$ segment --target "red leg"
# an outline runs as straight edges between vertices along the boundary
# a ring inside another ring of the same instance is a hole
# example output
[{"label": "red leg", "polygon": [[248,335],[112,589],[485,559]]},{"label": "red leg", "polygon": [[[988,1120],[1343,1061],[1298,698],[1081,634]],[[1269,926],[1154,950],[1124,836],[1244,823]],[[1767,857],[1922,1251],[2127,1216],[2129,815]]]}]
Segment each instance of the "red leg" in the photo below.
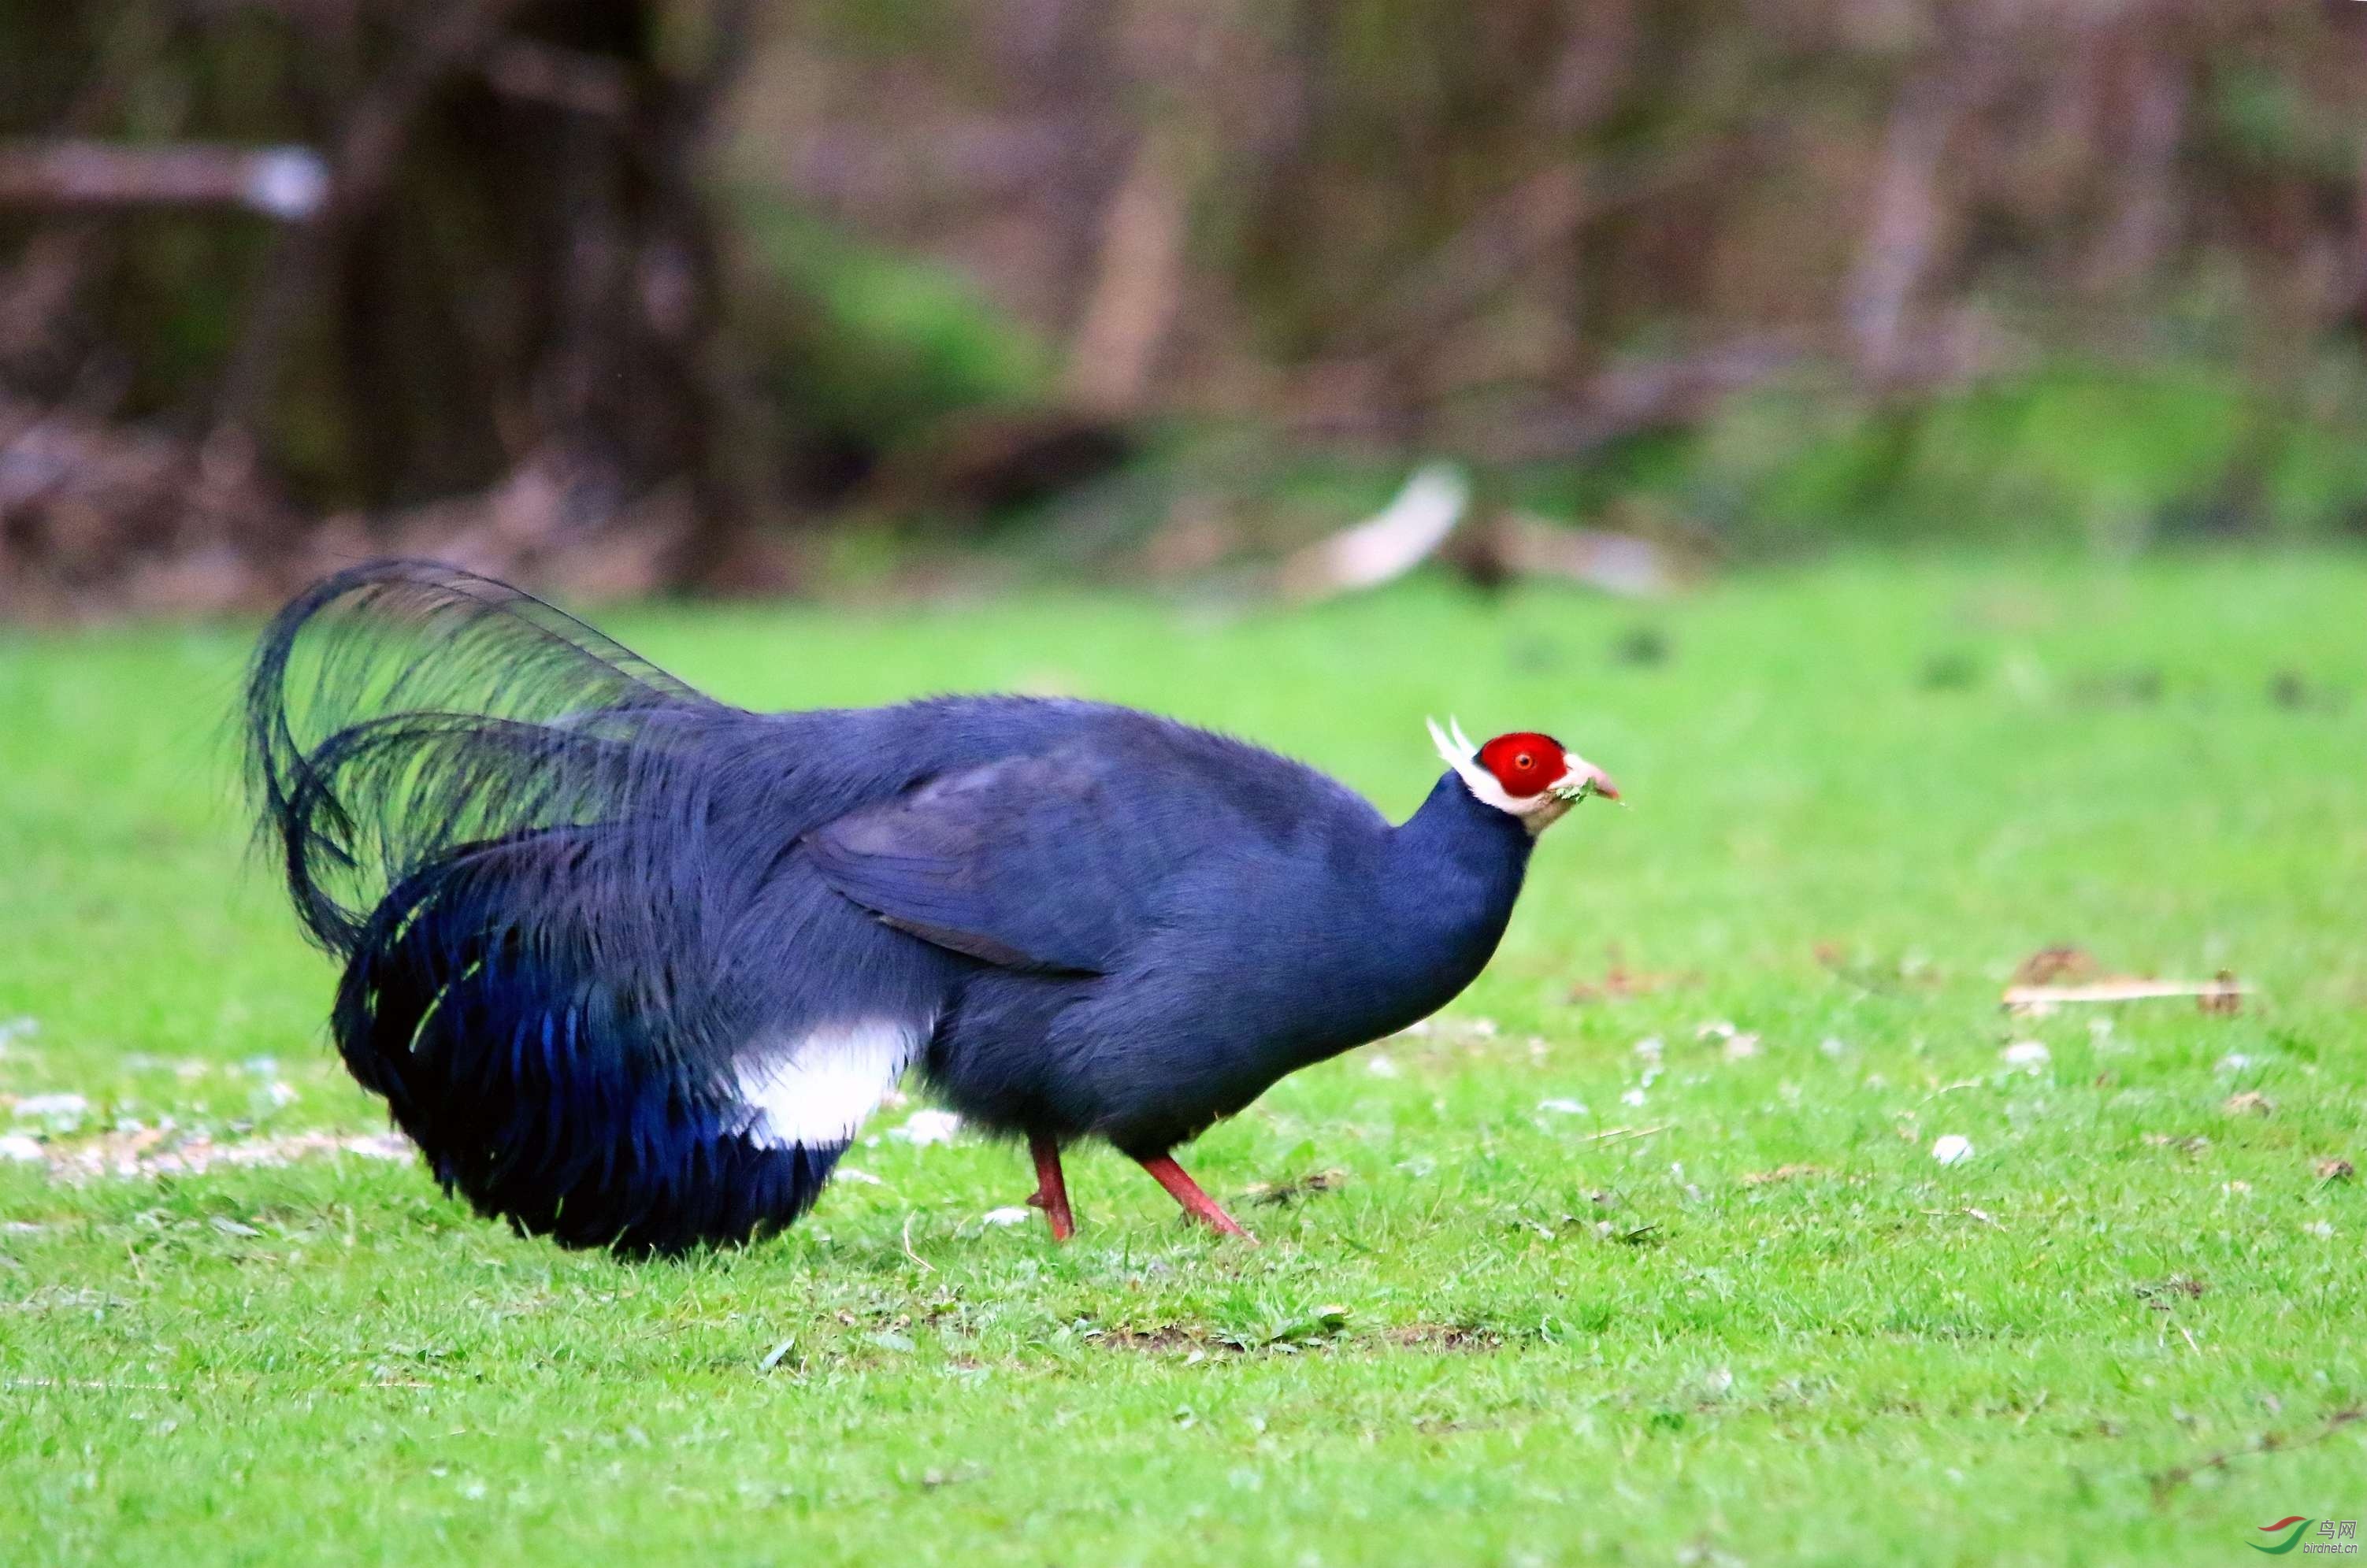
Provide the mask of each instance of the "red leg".
[{"label": "red leg", "polygon": [[1223,1234],[1240,1235],[1255,1245],[1254,1239],[1195,1183],[1170,1155],[1163,1155],[1139,1159],[1139,1163],[1186,1212]]},{"label": "red leg", "polygon": [[1028,1203],[1046,1211],[1054,1239],[1063,1242],[1073,1236],[1075,1226],[1066,1192],[1059,1145],[1048,1137],[1036,1136],[1030,1139],[1030,1147],[1038,1178],[1038,1190],[1027,1200]]}]

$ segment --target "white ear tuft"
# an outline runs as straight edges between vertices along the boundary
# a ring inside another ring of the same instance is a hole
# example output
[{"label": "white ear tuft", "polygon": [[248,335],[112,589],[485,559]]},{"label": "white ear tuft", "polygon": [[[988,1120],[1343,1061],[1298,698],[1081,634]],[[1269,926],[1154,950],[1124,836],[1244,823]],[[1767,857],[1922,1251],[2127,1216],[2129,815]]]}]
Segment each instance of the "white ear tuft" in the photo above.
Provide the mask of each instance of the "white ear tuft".
[{"label": "white ear tuft", "polygon": [[1447,729],[1443,731],[1434,719],[1426,720],[1430,734],[1439,754],[1478,800],[1515,817],[1525,817],[1535,808],[1534,803],[1516,802],[1507,794],[1501,783],[1478,761],[1477,750],[1455,719],[1450,718]]},{"label": "white ear tuft", "polygon": [[1445,732],[1442,730],[1434,718],[1426,718],[1425,723],[1432,739],[1441,758],[1459,772],[1468,759],[1468,753],[1458,751]]}]

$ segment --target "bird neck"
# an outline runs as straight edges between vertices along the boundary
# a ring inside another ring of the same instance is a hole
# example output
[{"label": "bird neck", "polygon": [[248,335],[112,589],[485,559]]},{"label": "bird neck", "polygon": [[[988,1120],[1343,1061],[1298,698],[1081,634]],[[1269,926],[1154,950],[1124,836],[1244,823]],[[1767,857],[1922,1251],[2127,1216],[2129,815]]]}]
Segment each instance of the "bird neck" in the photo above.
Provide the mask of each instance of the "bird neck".
[{"label": "bird neck", "polygon": [[1380,854],[1339,886],[1340,899],[1325,915],[1325,939],[1308,949],[1322,955],[1317,971],[1290,977],[1297,996],[1321,998],[1314,1023],[1276,1055],[1278,1071],[1288,1071],[1395,1032],[1434,1012],[1460,993],[1483,970],[1506,929],[1529,854],[1530,836],[1517,820],[1478,801],[1456,776],[1447,774],[1410,819],[1387,831]]},{"label": "bird neck", "polygon": [[1451,771],[1442,775],[1417,812],[1395,830],[1396,838],[1408,852],[1433,859],[1440,857],[1473,870],[1509,869],[1516,883],[1534,844],[1534,836],[1517,817],[1480,801],[1456,774]]},{"label": "bird neck", "polygon": [[1524,824],[1511,815],[1479,801],[1455,773],[1444,774],[1418,811],[1391,833],[1391,881],[1396,897],[1405,901],[1412,917],[1446,944],[1452,966],[1476,975],[1501,938],[1521,887],[1534,841]]}]

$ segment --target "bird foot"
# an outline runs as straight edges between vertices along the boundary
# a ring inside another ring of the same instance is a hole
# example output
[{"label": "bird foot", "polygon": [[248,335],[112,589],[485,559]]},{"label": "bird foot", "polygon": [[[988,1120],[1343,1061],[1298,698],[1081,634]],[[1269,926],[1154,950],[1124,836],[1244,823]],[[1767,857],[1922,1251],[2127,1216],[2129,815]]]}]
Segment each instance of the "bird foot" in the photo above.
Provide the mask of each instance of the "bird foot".
[{"label": "bird foot", "polygon": [[1162,1155],[1138,1160],[1146,1169],[1179,1203],[1186,1213],[1222,1234],[1239,1236],[1255,1247],[1258,1241],[1202,1190],[1195,1180],[1170,1156]]}]

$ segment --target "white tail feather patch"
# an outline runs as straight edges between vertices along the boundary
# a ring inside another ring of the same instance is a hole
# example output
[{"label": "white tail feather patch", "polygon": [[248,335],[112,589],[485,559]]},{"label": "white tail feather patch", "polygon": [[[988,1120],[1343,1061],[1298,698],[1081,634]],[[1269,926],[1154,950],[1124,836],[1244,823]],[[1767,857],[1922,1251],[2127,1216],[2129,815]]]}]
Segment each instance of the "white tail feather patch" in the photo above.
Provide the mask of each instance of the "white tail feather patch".
[{"label": "white tail feather patch", "polygon": [[736,1071],[737,1094],[751,1113],[744,1135],[769,1148],[846,1144],[900,1077],[928,1034],[930,1024],[870,1018],[816,1030],[797,1040],[760,1044],[744,1055]]}]

